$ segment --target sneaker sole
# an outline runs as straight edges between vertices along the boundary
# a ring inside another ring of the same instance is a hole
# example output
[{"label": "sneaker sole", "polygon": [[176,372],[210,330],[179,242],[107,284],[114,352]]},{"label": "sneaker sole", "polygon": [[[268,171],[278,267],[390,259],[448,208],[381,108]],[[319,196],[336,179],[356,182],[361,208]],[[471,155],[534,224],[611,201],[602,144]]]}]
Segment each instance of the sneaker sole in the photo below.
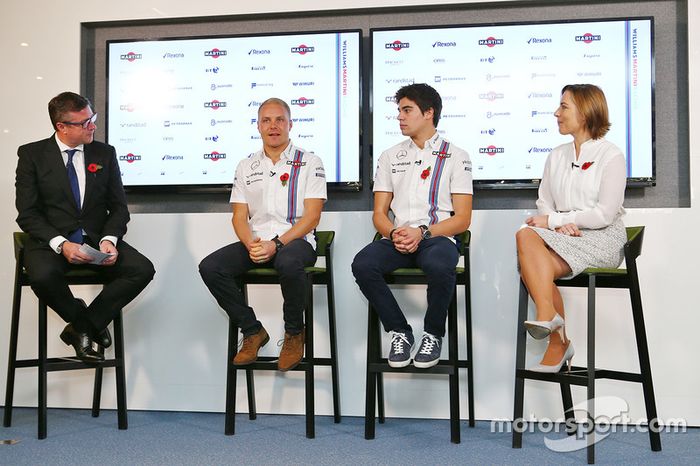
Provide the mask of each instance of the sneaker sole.
[{"label": "sneaker sole", "polygon": [[389,366],[393,368],[401,368],[406,367],[411,364],[411,359],[409,358],[408,360],[404,361],[388,361]]},{"label": "sneaker sole", "polygon": [[432,361],[426,362],[422,362],[414,360],[413,364],[415,367],[423,369],[432,367],[438,364],[439,360],[440,359],[437,359]]}]

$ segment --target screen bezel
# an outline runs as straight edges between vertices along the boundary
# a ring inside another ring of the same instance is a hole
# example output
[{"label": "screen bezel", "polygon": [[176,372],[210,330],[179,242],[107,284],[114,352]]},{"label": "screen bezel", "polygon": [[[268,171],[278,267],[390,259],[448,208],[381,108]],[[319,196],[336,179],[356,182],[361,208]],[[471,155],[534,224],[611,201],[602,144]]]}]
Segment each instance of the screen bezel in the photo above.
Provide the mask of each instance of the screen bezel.
[{"label": "screen bezel", "polygon": [[[363,58],[364,39],[362,30],[358,28],[351,29],[338,29],[303,31],[277,32],[271,32],[252,34],[233,34],[211,35],[181,36],[165,36],[141,38],[117,39],[109,39],[105,41],[106,60],[105,67],[106,90],[105,95],[105,140],[109,144],[109,131],[110,99],[109,90],[110,68],[110,45],[117,43],[132,43],[188,40],[249,38],[264,37],[278,37],[300,35],[342,34],[355,32],[358,36],[358,97],[359,119],[358,126],[359,130],[358,139],[358,181],[327,182],[328,191],[341,192],[361,192],[364,183],[363,162],[363,148],[362,135],[364,131],[363,125],[365,121],[363,114],[364,79]],[[125,192],[151,193],[170,192],[185,192],[218,193],[231,191],[233,179],[230,183],[194,184],[164,184],[124,185]]]}]

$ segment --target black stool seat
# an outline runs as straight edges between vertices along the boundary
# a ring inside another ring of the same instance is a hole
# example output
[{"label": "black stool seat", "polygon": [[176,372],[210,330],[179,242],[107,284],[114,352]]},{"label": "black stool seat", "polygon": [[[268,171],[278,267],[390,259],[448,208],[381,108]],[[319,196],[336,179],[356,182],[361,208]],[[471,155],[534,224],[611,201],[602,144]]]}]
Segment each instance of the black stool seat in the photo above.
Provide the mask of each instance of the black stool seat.
[{"label": "black stool seat", "polygon": [[[45,439],[47,434],[47,372],[83,369],[95,369],[95,375],[93,392],[92,417],[99,417],[103,369],[107,367],[115,367],[116,377],[118,429],[127,429],[126,382],[124,364],[124,350],[122,316],[121,311],[113,321],[114,358],[93,364],[85,363],[74,357],[47,357],[47,305],[40,299],[38,305],[38,357],[34,359],[17,359],[17,353],[22,287],[30,285],[24,266],[24,244],[30,235],[17,231],[13,234],[16,263],[12,313],[4,414],[3,425],[10,428],[12,419],[15,368],[38,367],[38,439]],[[66,276],[70,285],[102,285],[106,283],[106,277],[97,270],[75,267],[67,272]]]},{"label": "black stool seat", "polygon": [[[305,350],[303,360],[291,371],[301,371],[305,373],[305,399],[306,433],[307,438],[315,438],[315,417],[314,374],[316,366],[328,366],[331,370],[333,400],[334,422],[339,423],[341,418],[337,355],[337,344],[332,265],[332,245],[335,233],[331,231],[316,231],[316,256],[325,258],[325,266],[305,267],[307,278],[306,301],[304,312],[305,329]],[[235,366],[232,361],[237,352],[238,328],[229,318],[229,332],[228,339],[225,429],[225,435],[235,435],[235,416],[237,371],[245,369],[249,411],[249,419],[253,420],[257,418],[253,370],[278,370],[277,363],[278,357],[259,356],[254,363],[243,366]],[[326,285],[327,294],[330,349],[330,357],[317,357],[314,352],[313,311],[313,287],[317,284]],[[254,284],[279,284],[279,276],[274,268],[255,268],[239,276],[237,280],[248,302],[247,286]]]},{"label": "black stool seat", "polygon": [[[423,369],[410,365],[400,369],[389,366],[387,358],[382,357],[380,323],[376,310],[369,303],[368,311],[367,363],[366,374],[365,429],[365,439],[375,439],[375,410],[378,415],[380,423],[385,423],[383,379],[383,373],[446,374],[449,379],[449,395],[451,442],[460,444],[459,369],[464,368],[467,374],[467,390],[469,421],[470,428],[475,426],[473,386],[473,363],[469,256],[470,234],[468,230],[459,236],[460,255],[464,258],[464,267],[456,267],[456,283],[448,311],[448,359],[441,359],[435,367]],[[458,351],[457,300],[457,288],[460,284],[465,288],[465,309],[467,349],[467,359],[460,359]],[[416,284],[427,284],[426,276],[420,268],[398,268],[384,277],[387,284],[411,285]],[[376,234],[374,240],[380,240],[382,235]]]},{"label": "black stool seat", "polygon": [[[588,421],[595,420],[594,400],[595,396],[595,382],[598,378],[641,383],[644,395],[648,423],[650,427],[658,426],[658,421],[643,313],[636,260],[641,253],[644,233],[644,226],[626,227],[628,240],[624,246],[625,269],[589,268],[570,280],[557,280],[556,285],[560,287],[585,287],[588,291],[587,332],[587,367],[573,366],[570,374],[563,369],[558,373],[548,374],[525,370],[526,332],[523,322],[527,319],[528,303],[528,291],[521,280],[520,291],[516,353],[515,385],[512,448],[522,448],[522,429],[516,428],[516,424],[523,422],[524,380],[529,379],[559,383],[567,425],[573,421],[571,385],[587,386],[587,401]],[[595,294],[596,288],[621,288],[629,290],[640,368],[640,372],[630,372],[595,368]],[[590,424],[586,431],[591,433],[587,435],[587,458],[589,465],[594,463],[595,432]],[[651,451],[660,451],[662,446],[658,429],[649,428]]]}]

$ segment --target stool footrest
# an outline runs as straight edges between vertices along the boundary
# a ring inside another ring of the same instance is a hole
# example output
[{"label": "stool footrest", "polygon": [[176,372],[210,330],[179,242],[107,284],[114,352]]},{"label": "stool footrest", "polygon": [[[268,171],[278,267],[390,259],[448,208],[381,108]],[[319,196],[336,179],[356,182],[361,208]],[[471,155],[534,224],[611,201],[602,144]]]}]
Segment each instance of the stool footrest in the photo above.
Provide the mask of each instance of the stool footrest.
[{"label": "stool footrest", "polygon": [[[123,367],[123,361],[116,359],[111,359],[96,363],[93,364],[84,362],[74,357],[67,357],[63,358],[57,357],[52,358],[47,358],[46,363],[46,368],[47,372],[67,370],[88,369],[92,369],[108,367]],[[18,368],[38,367],[39,363],[38,359],[25,359],[23,360],[17,360],[14,367]]]},{"label": "stool footrest", "polygon": [[[543,373],[532,371],[525,369],[518,369],[516,372],[516,378],[546,381],[560,383],[567,383],[572,385],[587,386],[588,382],[587,367],[572,366],[571,372],[547,373]],[[627,372],[604,369],[594,369],[594,379],[609,379],[639,383],[643,382],[642,375],[638,373]]]},{"label": "stool footrest", "polygon": [[440,360],[437,365],[430,368],[418,368],[411,365],[399,368],[391,367],[385,358],[382,362],[368,363],[368,371],[376,373],[392,372],[397,373],[437,374],[453,375],[460,366],[458,364],[456,367],[447,360]]}]

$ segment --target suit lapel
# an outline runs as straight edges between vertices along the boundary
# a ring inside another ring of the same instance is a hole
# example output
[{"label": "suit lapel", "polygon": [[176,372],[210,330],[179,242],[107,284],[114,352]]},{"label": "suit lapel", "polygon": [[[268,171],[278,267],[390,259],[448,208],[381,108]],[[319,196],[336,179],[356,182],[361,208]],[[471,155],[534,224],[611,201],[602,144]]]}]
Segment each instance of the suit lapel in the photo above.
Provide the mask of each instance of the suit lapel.
[{"label": "suit lapel", "polygon": [[63,157],[57,144],[54,138],[52,137],[47,145],[43,159],[59,182],[67,199],[71,202],[74,207],[80,212],[80,208],[76,205],[75,201],[68,177]]}]

